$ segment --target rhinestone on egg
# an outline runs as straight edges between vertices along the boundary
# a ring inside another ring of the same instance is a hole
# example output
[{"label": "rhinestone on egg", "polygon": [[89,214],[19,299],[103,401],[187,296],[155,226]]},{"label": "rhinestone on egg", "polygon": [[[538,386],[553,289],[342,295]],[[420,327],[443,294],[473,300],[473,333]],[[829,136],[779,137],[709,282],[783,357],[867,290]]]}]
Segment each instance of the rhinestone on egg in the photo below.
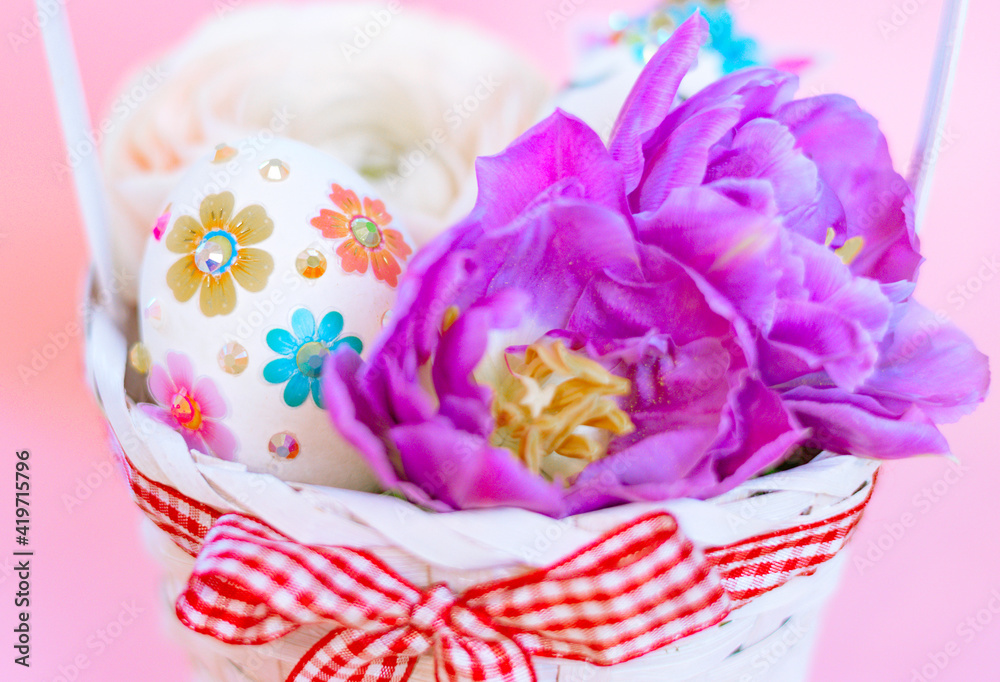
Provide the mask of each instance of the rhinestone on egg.
[{"label": "rhinestone on egg", "polygon": [[380,326],[385,327],[393,318],[393,313],[392,308],[384,312],[380,317]]},{"label": "rhinestone on egg", "polygon": [[233,259],[235,249],[234,240],[228,233],[214,231],[207,234],[194,250],[194,259],[196,267],[205,274],[216,275],[221,275]]},{"label": "rhinestone on egg", "polygon": [[142,342],[137,342],[131,346],[129,353],[129,359],[130,363],[134,369],[143,374],[148,372],[152,362],[150,353],[147,347]]},{"label": "rhinestone on egg", "polygon": [[237,149],[225,143],[221,143],[215,147],[215,154],[212,163],[223,163],[235,157],[238,153]]},{"label": "rhinestone on egg", "polygon": [[296,259],[296,268],[301,276],[308,279],[315,279],[320,277],[326,272],[327,266],[327,259],[319,250],[312,248],[307,248],[300,253]]},{"label": "rhinestone on egg", "polygon": [[319,378],[321,371],[323,362],[329,352],[326,346],[319,342],[314,341],[303,344],[296,353],[295,361],[298,369],[304,376],[311,378]]},{"label": "rhinestone on egg", "polygon": [[277,182],[285,180],[288,176],[290,172],[289,166],[279,159],[271,159],[259,165],[259,172],[264,179],[273,182]]},{"label": "rhinestone on egg", "polygon": [[198,430],[202,424],[202,413],[199,403],[190,396],[186,389],[180,389],[173,397],[171,401],[171,414],[180,424],[183,427],[190,430]]},{"label": "rhinestone on egg", "polygon": [[366,217],[358,216],[351,220],[350,224],[350,228],[356,240],[364,246],[371,248],[378,246],[382,239],[381,233],[379,232],[378,225]]},{"label": "rhinestone on egg", "polygon": [[152,327],[159,330],[163,325],[163,316],[162,307],[158,299],[153,298],[144,308],[143,315]]},{"label": "rhinestone on egg", "polygon": [[172,412],[183,424],[189,421],[194,417],[194,408],[190,399],[184,394],[179,393],[172,398],[171,406]]},{"label": "rhinestone on egg", "polygon": [[160,241],[171,216],[170,210],[171,212],[172,203],[168,203],[164,210],[155,223],[153,229],[154,240]]},{"label": "rhinestone on egg", "polygon": [[239,375],[247,368],[249,360],[246,348],[237,342],[228,342],[220,350],[218,354],[218,362],[221,369],[228,374]]},{"label": "rhinestone on egg", "polygon": [[300,446],[296,437],[290,432],[284,431],[273,435],[270,439],[268,445],[269,451],[276,457],[282,459],[293,459],[298,456],[300,450]]}]

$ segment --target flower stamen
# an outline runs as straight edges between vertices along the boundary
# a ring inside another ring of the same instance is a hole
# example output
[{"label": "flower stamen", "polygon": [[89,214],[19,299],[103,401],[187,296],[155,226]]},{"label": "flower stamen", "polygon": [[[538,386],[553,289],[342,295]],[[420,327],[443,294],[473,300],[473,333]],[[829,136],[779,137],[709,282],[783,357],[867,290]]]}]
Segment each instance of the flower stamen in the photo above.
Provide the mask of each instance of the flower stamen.
[{"label": "flower stamen", "polygon": [[493,405],[495,428],[491,441],[493,445],[509,449],[534,473],[553,478],[551,455],[557,455],[585,465],[606,455],[610,436],[630,433],[635,428],[629,416],[618,405],[613,397],[627,395],[631,389],[630,381],[611,373],[595,361],[568,350],[562,342],[543,342],[528,345],[522,358],[512,354],[505,356],[511,373],[496,387]]},{"label": "flower stamen", "polygon": [[459,317],[460,311],[457,305],[450,305],[445,311],[442,322],[442,333],[447,332]]},{"label": "flower stamen", "polygon": [[[864,245],[864,239],[861,235],[846,239],[843,245],[833,251],[842,261],[845,265],[850,266],[860,253]],[[836,233],[833,227],[828,227],[825,242],[825,247],[830,247],[836,237]]]},{"label": "flower stamen", "polygon": [[864,244],[864,239],[860,236],[856,236],[846,240],[842,246],[834,251],[840,258],[845,265],[850,266],[860,253]]}]

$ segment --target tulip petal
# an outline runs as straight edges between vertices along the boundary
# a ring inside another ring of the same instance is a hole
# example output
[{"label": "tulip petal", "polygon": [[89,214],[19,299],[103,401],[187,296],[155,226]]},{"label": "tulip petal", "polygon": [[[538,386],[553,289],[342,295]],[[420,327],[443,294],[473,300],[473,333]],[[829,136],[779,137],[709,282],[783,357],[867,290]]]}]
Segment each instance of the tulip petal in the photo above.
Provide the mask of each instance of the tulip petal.
[{"label": "tulip petal", "polygon": [[775,117],[793,133],[800,148],[818,167],[822,181],[831,188],[844,208],[846,219],[845,233],[841,238],[860,236],[865,240],[860,256],[852,263],[852,272],[884,282],[913,279],[922,259],[918,252],[918,241],[912,225],[912,192],[904,179],[894,171],[885,138],[873,117],[861,110],[853,100],[839,95],[825,95],[787,103]]},{"label": "tulip petal", "polygon": [[360,382],[358,375],[363,363],[359,355],[350,351],[344,350],[330,354],[324,364],[321,382],[323,401],[337,430],[343,438],[358,450],[375,473],[382,485],[388,488],[398,488],[399,479],[390,461],[383,442],[374,434],[382,432],[388,423],[388,415],[379,412],[377,405],[367,399]]},{"label": "tulip petal", "polygon": [[647,243],[656,245],[699,273],[751,321],[766,320],[776,301],[776,286],[781,274],[778,266],[781,262],[780,221],[773,215],[748,208],[770,195],[765,185],[747,186],[753,193],[762,195],[738,202],[706,187],[688,187],[674,189],[656,212],[636,217],[640,238]]},{"label": "tulip petal", "polygon": [[896,326],[891,339],[882,353],[877,370],[863,389],[864,393],[907,400],[919,405],[926,415],[937,422],[951,422],[970,412],[986,398],[990,379],[988,358],[977,349],[971,339],[946,319],[936,315],[911,299],[905,305],[903,317]]},{"label": "tulip petal", "polygon": [[843,223],[843,209],[834,196],[819,179],[817,165],[798,149],[796,139],[785,126],[771,119],[757,118],[737,129],[730,145],[720,145],[714,150],[705,177],[707,184],[719,179],[762,179],[768,181],[774,191],[774,197],[787,229],[822,244],[829,226]]},{"label": "tulip petal", "polygon": [[476,163],[479,195],[473,214],[487,232],[503,227],[518,219],[530,205],[543,195],[587,199],[615,210],[624,210],[625,206],[620,168],[608,152],[598,134],[577,118],[558,110],[517,140],[501,154],[479,158]]},{"label": "tulip petal", "polygon": [[934,424],[918,406],[910,405],[891,410],[869,396],[853,396],[836,389],[798,388],[784,396],[785,403],[801,423],[812,430],[811,443],[827,451],[888,459],[892,459],[929,454],[947,454],[949,450],[947,442]]},{"label": "tulip petal", "polygon": [[675,342],[682,345],[704,336],[722,336],[728,332],[730,323],[711,309],[693,278],[674,259],[657,247],[649,246],[643,248],[644,262],[648,264],[641,279],[634,279],[609,273],[598,273],[588,282],[574,308],[566,327],[591,338],[611,335],[618,338],[641,337],[654,328],[669,335]]},{"label": "tulip petal", "polygon": [[643,174],[644,162],[643,142],[660,123],[673,106],[677,90],[681,81],[696,61],[699,50],[708,37],[708,24],[700,12],[696,12],[677,28],[651,59],[631,90],[612,130],[608,147],[613,157],[624,166],[626,189],[629,193],[637,187]]},{"label": "tulip petal", "polygon": [[437,420],[420,424],[394,427],[391,431],[392,439],[398,449],[407,480],[424,490],[427,495],[457,509],[485,508],[499,505],[514,506],[553,516],[563,516],[564,505],[560,491],[556,486],[533,474],[508,451],[493,447],[479,436],[455,430]]},{"label": "tulip petal", "polygon": [[734,104],[702,111],[679,124],[667,143],[648,154],[644,175],[633,202],[633,207],[653,207],[662,204],[670,190],[679,187],[701,185],[705,179],[708,166],[710,148],[729,132],[739,119],[741,111]]}]

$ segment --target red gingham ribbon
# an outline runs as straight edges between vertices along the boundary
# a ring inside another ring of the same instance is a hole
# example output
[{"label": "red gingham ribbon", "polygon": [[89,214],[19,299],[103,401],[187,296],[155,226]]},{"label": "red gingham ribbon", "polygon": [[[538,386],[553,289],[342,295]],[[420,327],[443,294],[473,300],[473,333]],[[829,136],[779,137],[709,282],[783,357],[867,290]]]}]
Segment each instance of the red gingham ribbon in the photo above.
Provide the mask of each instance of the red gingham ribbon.
[{"label": "red gingham ribbon", "polygon": [[321,681],[406,680],[421,653],[433,652],[438,679],[453,682],[535,682],[531,656],[567,658],[606,666],[627,661],[722,620],[732,607],[716,576],[679,531],[672,516],[660,513],[637,519],[555,565],[510,579],[479,585],[457,596],[441,583],[424,590],[411,584],[371,553],[350,548],[305,546],[292,541],[253,518],[226,513],[209,532],[186,589],[177,600],[177,615],[188,628],[232,644],[263,644],[311,622],[329,621],[337,626],[313,647],[288,677],[289,682]]},{"label": "red gingham ribbon", "polygon": [[834,557],[840,550],[859,521],[874,488],[871,484],[868,494],[859,504],[836,515],[823,520],[752,537],[747,540],[724,546],[705,549],[705,556],[720,572],[724,588],[737,607],[779,586],[793,576],[813,573],[819,565]]},{"label": "red gingham ribbon", "polygon": [[424,652],[434,655],[437,680],[452,682],[536,682],[531,656],[569,659],[609,666],[639,657],[723,620],[734,608],[798,576],[810,573],[840,550],[858,522],[872,492],[853,508],[823,521],[789,528],[699,553],[681,533],[672,515],[656,512],[623,525],[558,564],[510,579],[478,585],[457,596],[441,583],[422,590],[408,582],[372,553],[345,547],[308,546],[297,543],[254,518],[239,514],[224,514],[140,474],[123,455],[127,477],[139,507],[186,552],[197,557],[189,583],[176,602],[177,615],[188,628],[230,644],[264,644],[314,622],[334,626],[297,664],[286,682],[406,682]]}]

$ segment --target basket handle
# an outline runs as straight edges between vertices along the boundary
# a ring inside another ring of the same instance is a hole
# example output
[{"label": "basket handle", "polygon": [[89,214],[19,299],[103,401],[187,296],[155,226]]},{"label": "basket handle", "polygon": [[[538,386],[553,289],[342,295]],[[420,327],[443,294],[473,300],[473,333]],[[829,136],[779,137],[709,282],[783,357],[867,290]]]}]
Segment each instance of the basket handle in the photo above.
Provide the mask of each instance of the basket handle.
[{"label": "basket handle", "polygon": [[106,188],[100,166],[99,154],[91,135],[92,127],[71,34],[65,3],[36,0],[39,17],[49,16],[46,21],[39,21],[58,110],[67,150],[91,148],[90,153],[80,154],[77,163],[72,164],[73,177],[79,206],[94,268],[95,282],[100,292],[113,292],[113,275],[108,227],[109,214]]},{"label": "basket handle", "polygon": [[915,224],[918,231],[922,227],[930,192],[937,157],[936,146],[944,130],[968,9],[968,0],[945,0],[943,5],[933,63],[922,116],[922,120],[911,162],[908,180],[915,194]]},{"label": "basket handle", "polygon": [[[915,215],[918,228],[922,225],[935,165],[934,145],[943,131],[967,14],[968,0],[945,0],[930,81],[925,101],[922,123],[911,163],[909,179],[916,196]],[[47,3],[37,0],[40,16],[49,13],[47,21],[40,22],[58,109],[67,149],[74,149],[86,144],[94,146],[90,139],[91,123],[72,39],[65,3]],[[109,217],[107,193],[100,167],[98,150],[94,148],[91,153],[83,155],[72,168],[78,201],[95,270],[96,282],[101,291],[110,291],[113,280],[108,229]]]}]

